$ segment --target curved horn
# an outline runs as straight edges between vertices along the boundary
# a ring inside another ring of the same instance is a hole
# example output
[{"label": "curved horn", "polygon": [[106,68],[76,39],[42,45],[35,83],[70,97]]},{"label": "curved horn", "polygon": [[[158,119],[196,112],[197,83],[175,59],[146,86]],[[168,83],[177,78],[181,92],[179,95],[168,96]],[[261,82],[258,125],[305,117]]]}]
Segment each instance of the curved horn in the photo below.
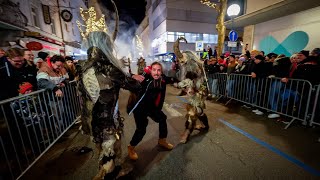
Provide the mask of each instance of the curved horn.
[{"label": "curved horn", "polygon": [[183,37],[179,37],[176,41],[173,46],[174,52],[176,56],[178,59],[183,58],[183,56],[181,52],[180,53],[179,42],[180,40],[184,40],[187,44],[187,40]]},{"label": "curved horn", "polygon": [[119,17],[117,7],[113,0],[111,0],[112,3],[114,7],[116,15],[116,20],[115,27],[112,37],[113,42],[114,42],[117,36],[118,30],[119,26],[118,28],[119,24]]}]

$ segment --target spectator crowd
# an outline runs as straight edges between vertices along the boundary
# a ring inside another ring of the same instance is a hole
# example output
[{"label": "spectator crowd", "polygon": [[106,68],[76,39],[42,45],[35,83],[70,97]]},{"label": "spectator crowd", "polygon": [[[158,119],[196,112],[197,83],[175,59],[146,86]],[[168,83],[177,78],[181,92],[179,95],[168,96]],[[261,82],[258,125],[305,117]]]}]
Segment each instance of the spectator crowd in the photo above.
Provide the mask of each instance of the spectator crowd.
[{"label": "spectator crowd", "polygon": [[22,84],[29,83],[29,87],[34,91],[40,89],[46,89],[50,90],[54,92],[56,96],[63,96],[62,92],[60,88],[64,86],[67,81],[71,81],[76,78],[76,74],[74,60],[68,56],[64,57],[59,55],[53,55],[51,58],[48,53],[44,52],[39,52],[37,57],[35,59],[33,52],[27,49],[12,48],[5,51],[0,48],[0,80],[1,84],[6,85],[5,88],[1,88],[0,93],[0,100],[2,100],[14,97],[21,95],[21,90]]},{"label": "spectator crowd", "polygon": [[[314,48],[311,52],[304,50],[293,54],[289,57],[287,57],[283,54],[270,53],[265,55],[264,51],[260,51],[256,50],[248,51],[244,54],[238,56],[226,53],[222,56],[218,57],[214,56],[209,56],[211,58],[203,59],[206,72],[209,78],[208,79],[211,93],[215,96],[219,91],[226,91],[219,94],[224,93],[229,97],[232,97],[240,91],[247,91],[240,93],[249,98],[252,96],[256,96],[258,90],[260,94],[260,98],[266,96],[268,101],[262,105],[257,103],[257,99],[247,100],[251,104],[259,106],[267,107],[274,112],[268,115],[268,118],[277,118],[281,116],[276,112],[280,112],[279,101],[285,102],[285,98],[295,97],[295,101],[299,101],[299,99],[305,103],[307,98],[306,87],[300,87],[300,85],[290,83],[290,90],[286,84],[293,79],[305,80],[310,82],[312,86],[320,84],[320,48]],[[240,88],[240,84],[233,79],[229,78],[231,74],[237,74],[246,75],[252,79],[243,86],[247,88]],[[224,90],[218,82],[218,78],[211,78],[217,73],[226,73],[228,78],[226,85]],[[280,79],[280,81],[268,82],[265,80],[273,77]],[[259,109],[254,109],[253,112],[258,115],[262,115],[264,113]]]}]

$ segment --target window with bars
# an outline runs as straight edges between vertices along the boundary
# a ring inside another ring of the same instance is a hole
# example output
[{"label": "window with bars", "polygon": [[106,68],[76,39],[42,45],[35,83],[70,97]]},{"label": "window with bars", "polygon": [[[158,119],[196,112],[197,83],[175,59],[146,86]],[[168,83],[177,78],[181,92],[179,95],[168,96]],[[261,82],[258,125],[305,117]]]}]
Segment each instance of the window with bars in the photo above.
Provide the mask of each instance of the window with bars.
[{"label": "window with bars", "polygon": [[65,28],[68,33],[69,31],[68,24],[66,22],[65,24]]},{"label": "window with bars", "polygon": [[190,43],[195,43],[197,41],[203,41],[205,43],[211,43],[216,44],[217,42],[218,36],[214,34],[210,34],[194,33],[175,32],[167,32],[167,41],[170,42],[174,42],[180,37],[185,37],[186,40]]},{"label": "window with bars", "polygon": [[87,8],[89,8],[89,0],[84,0],[84,2]]},{"label": "window with bars", "polygon": [[50,23],[51,29],[52,34],[56,34],[56,31],[54,19],[52,17],[51,21],[51,25]]},{"label": "window with bars", "polygon": [[41,26],[39,26],[38,13],[38,9],[37,8],[33,6],[34,7],[31,7],[32,22],[34,26],[39,27]]},{"label": "window with bars", "polygon": [[75,37],[74,24],[74,23],[72,23],[72,33]]}]

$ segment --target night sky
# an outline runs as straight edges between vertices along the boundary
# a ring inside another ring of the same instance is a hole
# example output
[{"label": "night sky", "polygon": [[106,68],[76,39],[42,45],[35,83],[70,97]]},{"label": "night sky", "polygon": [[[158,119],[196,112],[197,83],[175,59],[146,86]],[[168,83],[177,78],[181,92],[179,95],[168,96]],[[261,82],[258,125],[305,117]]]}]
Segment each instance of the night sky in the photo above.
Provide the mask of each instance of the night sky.
[{"label": "night sky", "polygon": [[[119,14],[119,20],[125,22],[120,27],[120,32],[126,29],[136,27],[139,25],[145,16],[145,10],[146,4],[145,0],[114,0],[117,6]],[[102,0],[102,2],[110,11],[114,12],[114,9],[110,0]]]}]

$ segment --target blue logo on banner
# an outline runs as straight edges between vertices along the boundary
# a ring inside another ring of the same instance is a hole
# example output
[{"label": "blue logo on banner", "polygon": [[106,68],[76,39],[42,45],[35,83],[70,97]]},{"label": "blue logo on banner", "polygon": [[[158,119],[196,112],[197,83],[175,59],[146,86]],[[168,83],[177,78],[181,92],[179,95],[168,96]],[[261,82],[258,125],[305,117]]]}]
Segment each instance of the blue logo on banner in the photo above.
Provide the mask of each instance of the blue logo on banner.
[{"label": "blue logo on banner", "polygon": [[232,30],[229,32],[229,40],[232,41],[237,41],[238,37],[238,35],[236,31]]}]

